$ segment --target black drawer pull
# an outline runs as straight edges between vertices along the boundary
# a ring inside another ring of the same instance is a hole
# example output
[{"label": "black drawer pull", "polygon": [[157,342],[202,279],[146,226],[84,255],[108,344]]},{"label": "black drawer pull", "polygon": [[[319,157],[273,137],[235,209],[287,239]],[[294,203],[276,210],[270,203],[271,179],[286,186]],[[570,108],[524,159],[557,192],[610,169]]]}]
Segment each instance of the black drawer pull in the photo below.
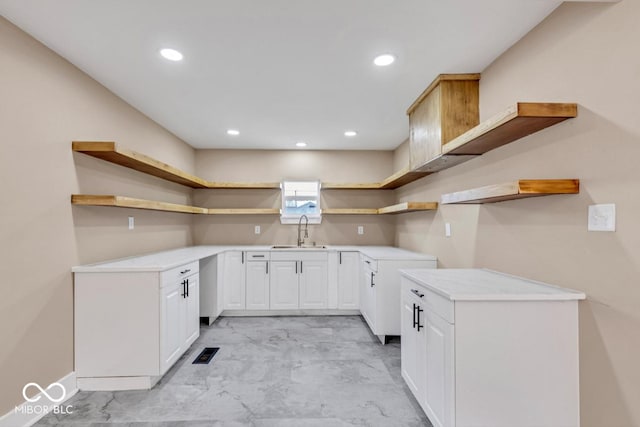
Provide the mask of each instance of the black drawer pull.
[{"label": "black drawer pull", "polygon": [[411,289],[412,294],[413,293],[420,298],[423,298],[424,296],[425,295],[419,292],[419,291],[415,289]]},{"label": "black drawer pull", "polygon": [[264,255],[252,255],[253,258],[263,258],[266,256]]},{"label": "black drawer pull", "polygon": [[182,271],[180,271],[180,274],[185,274],[191,271],[191,269],[186,269]]}]

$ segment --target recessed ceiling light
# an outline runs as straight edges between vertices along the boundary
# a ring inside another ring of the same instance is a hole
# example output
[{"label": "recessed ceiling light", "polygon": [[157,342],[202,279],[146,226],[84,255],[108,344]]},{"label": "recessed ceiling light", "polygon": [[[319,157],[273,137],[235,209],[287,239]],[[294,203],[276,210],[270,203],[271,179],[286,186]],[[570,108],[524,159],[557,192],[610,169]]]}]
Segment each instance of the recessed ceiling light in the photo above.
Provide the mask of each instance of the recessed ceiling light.
[{"label": "recessed ceiling light", "polygon": [[183,59],[183,54],[180,52],[176,50],[168,48],[165,48],[160,50],[160,54],[166,59],[173,61],[179,61]]},{"label": "recessed ceiling light", "polygon": [[305,147],[308,145],[304,142],[297,142],[296,145],[298,147]]},{"label": "recessed ceiling light", "polygon": [[240,132],[238,130],[234,129],[228,129],[227,132],[228,135],[236,136],[240,134]]},{"label": "recessed ceiling light", "polygon": [[387,66],[391,64],[395,61],[395,57],[393,55],[389,54],[384,54],[377,56],[374,60],[374,64],[378,66]]},{"label": "recessed ceiling light", "polygon": [[357,135],[357,132],[353,130],[348,130],[344,132],[344,135],[348,137],[353,137]]}]

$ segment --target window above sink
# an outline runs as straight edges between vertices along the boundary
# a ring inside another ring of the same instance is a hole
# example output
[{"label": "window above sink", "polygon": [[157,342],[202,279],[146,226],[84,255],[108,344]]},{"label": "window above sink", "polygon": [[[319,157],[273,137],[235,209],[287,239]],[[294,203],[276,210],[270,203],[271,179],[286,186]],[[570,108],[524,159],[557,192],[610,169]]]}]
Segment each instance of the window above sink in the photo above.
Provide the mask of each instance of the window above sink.
[{"label": "window above sink", "polygon": [[298,224],[302,215],[306,215],[310,223],[315,224],[321,223],[320,196],[320,181],[284,181],[281,186],[282,190],[281,224]]}]

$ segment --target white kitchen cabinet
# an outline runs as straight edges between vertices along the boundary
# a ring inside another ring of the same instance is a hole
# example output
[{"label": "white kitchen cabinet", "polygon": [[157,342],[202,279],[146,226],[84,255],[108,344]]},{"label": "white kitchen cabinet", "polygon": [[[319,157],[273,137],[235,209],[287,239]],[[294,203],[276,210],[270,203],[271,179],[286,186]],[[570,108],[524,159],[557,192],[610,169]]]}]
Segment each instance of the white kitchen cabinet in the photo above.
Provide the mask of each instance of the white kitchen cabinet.
[{"label": "white kitchen cabinet", "polygon": [[270,288],[270,308],[276,310],[297,309],[299,297],[298,272],[298,261],[271,261]]},{"label": "white kitchen cabinet", "polygon": [[359,252],[343,251],[338,252],[338,268],[337,289],[338,293],[337,304],[337,308],[346,310],[353,309],[359,309],[359,296],[360,288],[359,283],[360,279],[359,272]]},{"label": "white kitchen cabinet", "polygon": [[209,326],[216,320],[223,310],[223,289],[222,285],[223,281],[224,257],[224,252],[220,254],[203,258],[199,260],[199,288],[200,310],[200,317],[205,320]]},{"label": "white kitchen cabinet", "polygon": [[246,310],[268,310],[269,308],[270,293],[269,288],[269,260],[259,261],[249,260],[246,264]]},{"label": "white kitchen cabinet", "polygon": [[299,268],[299,309],[322,309],[327,308],[328,297],[327,293],[328,283],[328,278],[327,261],[308,260],[310,261],[300,261]]},{"label": "white kitchen cabinet", "polygon": [[119,390],[151,388],[199,336],[199,263],[195,261],[166,271],[86,272],[76,272],[74,280],[74,354],[78,388],[85,390]]},{"label": "white kitchen cabinet", "polygon": [[360,297],[360,311],[370,328],[373,334],[377,336],[384,345],[388,336],[399,336],[401,332],[401,279],[400,270],[406,268],[437,268],[437,260],[429,256],[404,251],[387,253],[382,249],[376,254],[370,250],[369,255],[364,252],[360,254],[361,262]]},{"label": "white kitchen cabinet", "polygon": [[328,305],[328,257],[326,251],[309,251],[304,252],[298,251],[275,251],[271,252],[270,299],[270,306],[271,310],[312,309],[326,309]]},{"label": "white kitchen cabinet", "polygon": [[160,370],[163,375],[190,346],[199,337],[199,287],[198,274],[192,274],[175,281],[172,277],[162,288],[162,294],[160,314],[161,324],[160,330],[161,362]]},{"label": "white kitchen cabinet", "polygon": [[230,251],[225,253],[224,261],[223,282],[223,286],[224,310],[244,310],[246,306],[245,300],[246,298],[246,288],[245,283],[246,279],[245,260],[245,251]]},{"label": "white kitchen cabinet", "polygon": [[434,427],[476,426],[511,427],[535,427],[579,426],[578,300],[586,298],[582,293],[487,270],[475,269],[421,270],[403,270],[402,289],[402,318],[401,371],[403,377]]}]

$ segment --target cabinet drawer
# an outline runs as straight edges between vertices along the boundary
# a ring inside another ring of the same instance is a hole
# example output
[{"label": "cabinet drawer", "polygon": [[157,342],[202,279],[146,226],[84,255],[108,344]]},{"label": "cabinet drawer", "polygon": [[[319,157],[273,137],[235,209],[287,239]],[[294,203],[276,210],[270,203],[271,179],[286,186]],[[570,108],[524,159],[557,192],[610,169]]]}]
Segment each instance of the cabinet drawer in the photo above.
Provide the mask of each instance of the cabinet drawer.
[{"label": "cabinet drawer", "polygon": [[270,258],[270,252],[268,251],[249,251],[247,252],[246,253],[246,259],[249,260],[254,260],[258,261],[265,260],[269,260]]},{"label": "cabinet drawer", "polygon": [[366,267],[374,272],[378,271],[378,261],[363,254],[362,253],[361,258],[361,259],[363,263]]},{"label": "cabinet drawer", "polygon": [[453,324],[455,319],[454,312],[454,302],[449,300],[405,277],[402,277],[402,290],[411,294],[424,305],[426,310],[435,314],[447,321],[448,323]]},{"label": "cabinet drawer", "polygon": [[181,280],[183,278],[190,276],[199,272],[199,261],[195,261],[190,263],[165,271],[161,273],[161,287],[163,287]]}]

